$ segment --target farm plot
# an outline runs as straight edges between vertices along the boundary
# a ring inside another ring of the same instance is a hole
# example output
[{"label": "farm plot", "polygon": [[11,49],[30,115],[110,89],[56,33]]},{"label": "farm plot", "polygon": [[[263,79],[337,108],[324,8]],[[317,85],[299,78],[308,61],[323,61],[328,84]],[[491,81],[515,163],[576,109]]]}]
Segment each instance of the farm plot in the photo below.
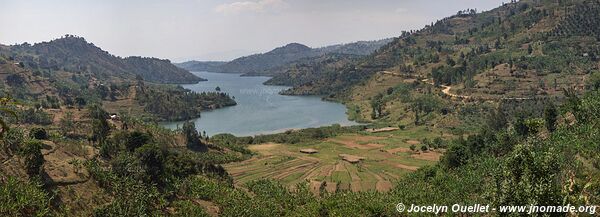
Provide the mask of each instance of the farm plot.
[{"label": "farm plot", "polygon": [[[292,188],[299,183],[309,183],[312,190],[324,189],[328,191],[346,190],[357,191],[364,191],[371,190],[386,191],[392,188],[397,179],[408,173],[426,165],[431,165],[437,162],[442,152],[432,151],[421,153],[413,151],[407,148],[416,141],[399,138],[394,138],[388,135],[384,137],[377,134],[368,135],[356,134],[347,134],[320,141],[304,144],[298,144],[292,145],[271,143],[248,146],[257,155],[248,160],[225,165],[224,166],[234,179],[234,184],[240,186],[252,180],[265,179],[275,179]],[[306,153],[307,149],[314,150],[314,152]]]}]

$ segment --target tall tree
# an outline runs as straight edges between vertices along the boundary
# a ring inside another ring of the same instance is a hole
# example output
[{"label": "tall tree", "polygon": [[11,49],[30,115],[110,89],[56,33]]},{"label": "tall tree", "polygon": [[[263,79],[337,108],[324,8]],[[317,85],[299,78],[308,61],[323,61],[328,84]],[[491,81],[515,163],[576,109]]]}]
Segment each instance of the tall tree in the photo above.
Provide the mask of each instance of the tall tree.
[{"label": "tall tree", "polygon": [[551,132],[552,132],[556,129],[556,125],[558,113],[556,107],[553,103],[551,103],[547,105],[544,111],[544,117],[546,128]]},{"label": "tall tree", "polygon": [[184,135],[186,139],[186,143],[187,147],[193,150],[204,152],[208,151],[208,150],[205,144],[204,145],[200,139],[200,136],[193,122],[185,122],[183,125],[182,130]]}]

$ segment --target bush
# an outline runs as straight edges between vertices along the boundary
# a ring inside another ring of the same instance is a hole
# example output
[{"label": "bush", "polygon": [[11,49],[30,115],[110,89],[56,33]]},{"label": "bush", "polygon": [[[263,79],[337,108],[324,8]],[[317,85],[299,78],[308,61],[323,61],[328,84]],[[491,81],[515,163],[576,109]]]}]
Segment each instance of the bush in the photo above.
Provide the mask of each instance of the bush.
[{"label": "bush", "polygon": [[18,128],[10,128],[6,133],[0,142],[1,142],[3,150],[7,153],[11,155],[17,151],[24,141],[24,131]]},{"label": "bush", "polygon": [[136,149],[149,142],[152,138],[150,134],[138,131],[134,131],[129,134],[125,145],[128,151],[133,151]]},{"label": "bush", "polygon": [[42,147],[42,143],[37,140],[28,140],[25,144],[21,150],[21,154],[23,158],[25,163],[26,171],[30,178],[39,178],[41,173],[44,160],[43,156],[41,152]]},{"label": "bush", "polygon": [[29,134],[31,138],[41,140],[45,140],[49,138],[48,134],[44,128],[43,128],[36,127],[31,129]]},{"label": "bush", "polygon": [[19,120],[23,123],[46,125],[52,124],[52,116],[49,114],[40,109],[40,110],[31,108],[26,110],[22,111],[20,115],[21,117]]},{"label": "bush", "polygon": [[50,198],[44,190],[39,187],[39,185],[33,182],[20,181],[13,177],[8,177],[8,179],[0,179],[0,216],[46,216],[50,214]]},{"label": "bush", "polygon": [[173,203],[173,207],[175,208],[175,212],[174,216],[185,216],[185,217],[189,216],[202,217],[206,217],[210,216],[199,206],[189,201],[177,201]]}]

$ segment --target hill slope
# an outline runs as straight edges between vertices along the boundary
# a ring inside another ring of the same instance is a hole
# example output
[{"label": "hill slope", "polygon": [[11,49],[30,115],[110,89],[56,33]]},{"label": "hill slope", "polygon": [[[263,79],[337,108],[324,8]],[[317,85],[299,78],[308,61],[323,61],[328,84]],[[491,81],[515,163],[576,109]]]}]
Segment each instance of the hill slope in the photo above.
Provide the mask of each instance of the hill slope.
[{"label": "hill slope", "polygon": [[133,78],[140,76],[147,81],[157,83],[195,83],[203,80],[185,70],[176,67],[167,60],[163,60],[152,58],[130,57],[125,59],[112,55],[105,51],[88,42],[82,38],[68,35],[65,37],[47,42],[38,43],[33,45],[26,44],[11,46],[6,49],[6,55],[19,62],[23,62],[26,67],[34,69],[49,70],[59,70],[77,72],[86,72],[91,73],[100,78],[107,78],[111,77],[124,78]]},{"label": "hill slope", "polygon": [[[507,4],[487,12],[478,13],[474,10],[461,11],[455,15],[438,21],[418,31],[406,32],[371,55],[346,64],[342,69],[332,70],[324,70],[318,66],[302,69],[310,72],[324,71],[328,72],[303,84],[298,85],[286,93],[293,94],[331,94],[338,98],[346,98],[352,86],[365,82],[377,73],[387,73],[408,78],[430,79],[436,85],[450,85],[453,92],[480,98],[519,97],[538,95],[562,95],[561,88],[583,89],[585,85],[583,81],[599,68],[600,43],[598,41],[597,21],[600,13],[598,1],[582,1],[565,2],[524,0]],[[292,69],[287,80],[292,81],[296,73]],[[286,81],[284,77],[277,80]]]},{"label": "hill slope", "polygon": [[335,45],[319,48],[311,48],[301,44],[293,43],[287,45],[262,54],[256,54],[236,59],[229,62],[207,62],[193,61],[177,64],[178,66],[191,71],[208,71],[230,73],[241,73],[252,76],[257,75],[265,75],[272,76],[283,72],[289,65],[307,63],[312,57],[315,61],[324,58],[320,56],[341,54],[348,55],[357,55],[362,56],[371,54],[382,46],[390,42],[393,39],[385,39],[373,41],[361,41],[352,43]]}]

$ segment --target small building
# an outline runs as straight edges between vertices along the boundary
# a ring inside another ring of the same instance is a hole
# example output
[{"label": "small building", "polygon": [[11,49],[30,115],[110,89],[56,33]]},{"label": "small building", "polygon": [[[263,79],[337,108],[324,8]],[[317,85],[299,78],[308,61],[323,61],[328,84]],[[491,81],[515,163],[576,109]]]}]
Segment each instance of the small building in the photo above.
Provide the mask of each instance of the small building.
[{"label": "small building", "polygon": [[345,154],[339,154],[339,157],[343,158],[341,159],[343,160],[353,164],[359,163],[366,158],[358,156],[357,156]]},{"label": "small building", "polygon": [[314,149],[301,149],[300,152],[302,153],[309,154],[313,154],[318,153],[318,150]]}]

